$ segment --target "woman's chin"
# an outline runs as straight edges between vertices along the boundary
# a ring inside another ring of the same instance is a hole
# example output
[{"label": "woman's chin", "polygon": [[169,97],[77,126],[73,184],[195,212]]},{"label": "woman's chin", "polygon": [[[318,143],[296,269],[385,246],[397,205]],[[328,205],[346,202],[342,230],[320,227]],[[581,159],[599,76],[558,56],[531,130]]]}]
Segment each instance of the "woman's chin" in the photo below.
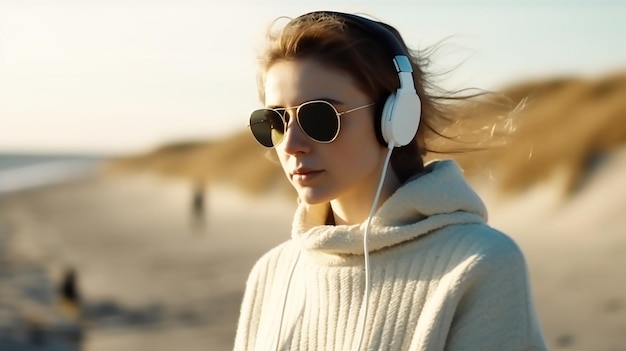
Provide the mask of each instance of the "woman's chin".
[{"label": "woman's chin", "polygon": [[314,190],[316,189],[304,189],[300,188],[295,190],[297,190],[300,201],[305,203],[309,205],[313,205],[326,203],[331,202],[332,198],[329,194],[319,191]]}]

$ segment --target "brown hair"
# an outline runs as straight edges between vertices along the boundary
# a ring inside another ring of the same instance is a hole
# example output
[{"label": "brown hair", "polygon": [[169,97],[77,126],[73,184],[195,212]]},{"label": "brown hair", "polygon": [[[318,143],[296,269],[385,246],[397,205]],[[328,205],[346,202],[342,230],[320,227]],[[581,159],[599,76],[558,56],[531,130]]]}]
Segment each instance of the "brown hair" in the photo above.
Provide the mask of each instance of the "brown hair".
[{"label": "brown hair", "polygon": [[[384,104],[389,95],[397,90],[400,84],[388,45],[363,28],[333,13],[316,12],[298,17],[290,21],[278,31],[270,29],[267,34],[267,45],[259,57],[259,72],[258,79],[259,97],[261,101],[265,100],[264,92],[265,74],[273,64],[284,60],[313,59],[349,74],[363,92],[377,102],[377,112],[374,119],[377,136],[382,145],[386,145],[380,132],[380,118]],[[422,68],[428,64],[428,57],[422,58],[418,52],[409,49],[396,29],[386,24],[379,23],[395,35],[411,62],[416,93],[420,96],[422,106],[420,125],[417,135],[409,144],[395,149],[391,157],[391,165],[397,175],[402,182],[423,169],[426,152],[437,152],[426,143],[426,134],[444,136],[439,126],[447,125],[450,121],[447,110],[441,100],[451,98],[432,95],[426,90],[434,90],[434,85],[429,82]]]}]

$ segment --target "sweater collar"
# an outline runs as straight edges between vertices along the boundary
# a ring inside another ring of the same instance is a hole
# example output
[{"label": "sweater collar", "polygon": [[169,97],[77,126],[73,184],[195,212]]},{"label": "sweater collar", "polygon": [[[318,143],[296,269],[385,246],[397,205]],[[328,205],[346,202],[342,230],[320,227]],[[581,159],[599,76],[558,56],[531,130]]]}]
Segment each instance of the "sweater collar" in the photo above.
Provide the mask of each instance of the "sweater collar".
[{"label": "sweater collar", "polygon": [[[409,180],[385,201],[376,212],[371,220],[368,237],[368,246],[370,252],[393,246],[450,225],[474,223],[486,223],[487,211],[482,201],[466,182],[458,165],[450,159],[427,164],[423,173]],[[326,225],[325,221],[330,207],[328,203],[324,204],[310,205],[301,202],[296,210],[292,230],[292,239],[304,249],[329,254],[346,254],[363,255],[363,235],[366,222],[356,225]]]}]

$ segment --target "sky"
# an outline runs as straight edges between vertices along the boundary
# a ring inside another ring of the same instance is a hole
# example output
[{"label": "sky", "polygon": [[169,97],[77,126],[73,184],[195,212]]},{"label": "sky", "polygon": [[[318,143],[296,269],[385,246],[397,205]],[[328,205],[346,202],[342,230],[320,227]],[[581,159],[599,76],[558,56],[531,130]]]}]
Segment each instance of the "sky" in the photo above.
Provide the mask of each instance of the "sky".
[{"label": "sky", "polygon": [[144,152],[171,142],[220,138],[245,129],[250,111],[260,106],[256,90],[256,54],[261,46],[264,32],[271,21],[280,16],[294,17],[306,12],[320,9],[367,14],[397,27],[410,47],[421,50],[444,40],[433,59],[435,72],[445,72],[438,83],[449,90],[468,87],[495,89],[515,82],[566,75],[597,77],[626,69],[626,46],[622,43],[626,30],[626,4],[621,1],[517,1],[511,0],[489,1],[435,0],[373,1],[317,0],[313,1],[261,0],[204,1],[196,0],[0,0],[0,152],[73,153],[119,154]]}]

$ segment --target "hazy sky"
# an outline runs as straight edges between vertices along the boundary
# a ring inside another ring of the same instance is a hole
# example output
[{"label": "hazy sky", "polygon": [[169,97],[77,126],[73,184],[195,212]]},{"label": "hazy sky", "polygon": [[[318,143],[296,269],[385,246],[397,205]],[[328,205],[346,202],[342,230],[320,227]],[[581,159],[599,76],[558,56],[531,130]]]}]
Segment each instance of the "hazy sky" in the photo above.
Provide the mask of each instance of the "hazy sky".
[{"label": "hazy sky", "polygon": [[296,16],[307,11],[322,9],[370,14],[393,25],[401,31],[409,45],[417,50],[447,39],[435,61],[437,70],[455,69],[440,82],[446,88],[478,87],[492,89],[517,80],[568,74],[595,76],[626,69],[626,46],[623,39],[626,34],[626,5],[621,1],[473,1],[429,1],[361,1],[319,0],[303,2],[280,0],[241,0],[223,1],[173,0],[0,0],[0,152],[19,151],[52,152],[139,152],[176,140],[218,137],[246,127],[249,112],[258,106],[255,83],[255,54],[267,24],[278,16]]}]

